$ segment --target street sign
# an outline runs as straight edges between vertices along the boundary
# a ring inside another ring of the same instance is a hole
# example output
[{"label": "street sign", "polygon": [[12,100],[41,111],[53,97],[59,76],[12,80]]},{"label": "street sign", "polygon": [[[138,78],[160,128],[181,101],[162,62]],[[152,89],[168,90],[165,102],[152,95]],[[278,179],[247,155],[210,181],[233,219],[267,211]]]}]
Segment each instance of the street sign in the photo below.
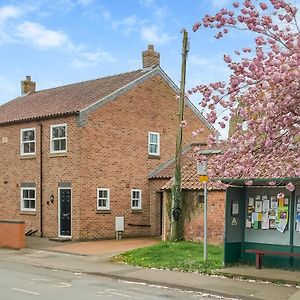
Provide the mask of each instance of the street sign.
[{"label": "street sign", "polygon": [[202,176],[207,174],[207,161],[198,161],[197,164],[197,174]]},{"label": "street sign", "polygon": [[209,179],[210,178],[206,175],[200,175],[199,178],[200,183],[202,183],[206,182],[207,183]]}]

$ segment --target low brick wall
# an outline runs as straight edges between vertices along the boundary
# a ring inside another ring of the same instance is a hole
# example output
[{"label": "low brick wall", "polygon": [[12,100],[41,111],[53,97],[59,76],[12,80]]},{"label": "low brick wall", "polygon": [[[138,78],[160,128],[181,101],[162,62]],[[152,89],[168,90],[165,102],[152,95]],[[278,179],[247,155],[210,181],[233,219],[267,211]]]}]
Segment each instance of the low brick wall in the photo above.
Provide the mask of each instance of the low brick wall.
[{"label": "low brick wall", "polygon": [[0,247],[6,248],[19,249],[25,248],[25,222],[23,221],[7,220],[0,220]]}]

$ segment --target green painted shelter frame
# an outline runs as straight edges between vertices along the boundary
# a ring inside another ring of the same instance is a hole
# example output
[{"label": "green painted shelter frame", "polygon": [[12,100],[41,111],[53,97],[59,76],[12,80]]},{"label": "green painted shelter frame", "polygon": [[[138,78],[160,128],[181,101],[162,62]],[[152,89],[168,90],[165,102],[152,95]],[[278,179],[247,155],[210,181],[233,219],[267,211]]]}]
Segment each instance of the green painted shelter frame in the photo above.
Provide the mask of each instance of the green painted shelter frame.
[{"label": "green painted shelter frame", "polygon": [[[300,178],[274,178],[270,179],[252,179],[253,183],[250,187],[245,185],[246,179],[234,179],[226,180],[222,179],[223,182],[231,185],[226,192],[225,221],[224,248],[224,261],[225,265],[230,265],[239,263],[255,265],[255,254],[245,252],[246,249],[257,249],[300,253],[300,232],[296,232],[296,205],[298,198],[300,201]],[[281,233],[275,229],[263,230],[250,229],[245,226],[248,203],[248,197],[255,197],[255,195],[276,195],[282,191],[289,199],[289,213],[288,226],[284,233]],[[265,255],[263,258],[263,266],[272,268],[293,269],[300,270],[300,257]],[[291,193],[283,187],[289,182],[292,182],[297,188]],[[238,203],[239,211],[237,216],[232,215],[232,203]],[[267,184],[271,181],[276,182],[276,186],[271,186]]]}]

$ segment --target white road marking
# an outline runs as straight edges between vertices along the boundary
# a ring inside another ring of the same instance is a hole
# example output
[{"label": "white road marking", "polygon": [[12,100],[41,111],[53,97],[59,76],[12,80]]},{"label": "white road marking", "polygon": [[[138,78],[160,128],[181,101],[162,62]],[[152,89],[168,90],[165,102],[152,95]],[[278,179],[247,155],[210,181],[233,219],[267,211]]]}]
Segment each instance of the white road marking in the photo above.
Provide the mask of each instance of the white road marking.
[{"label": "white road marking", "polygon": [[48,282],[51,280],[40,278],[34,278],[30,280],[35,281],[44,281]]},{"label": "white road marking", "polygon": [[13,288],[11,289],[19,292],[27,293],[35,295],[41,295],[39,293],[26,290],[15,288]]},{"label": "white road marking", "polygon": [[112,296],[113,295],[119,296],[127,298],[131,298],[132,297],[124,294],[123,294],[115,292],[111,292]]},{"label": "white road marking", "polygon": [[71,287],[72,285],[68,283],[60,282],[57,284],[52,284],[52,286],[60,288],[62,287],[63,288],[67,287]]}]

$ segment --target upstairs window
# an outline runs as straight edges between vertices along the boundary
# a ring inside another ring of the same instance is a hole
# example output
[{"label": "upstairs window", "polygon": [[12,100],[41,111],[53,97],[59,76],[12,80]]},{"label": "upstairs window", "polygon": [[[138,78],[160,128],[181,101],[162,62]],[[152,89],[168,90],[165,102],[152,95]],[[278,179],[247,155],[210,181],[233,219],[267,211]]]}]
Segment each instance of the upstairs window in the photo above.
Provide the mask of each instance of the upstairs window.
[{"label": "upstairs window", "polygon": [[109,210],[110,208],[110,190],[107,188],[98,188],[97,191],[97,210]]},{"label": "upstairs window", "polygon": [[35,154],[36,150],[35,132],[35,128],[30,128],[26,129],[21,129],[20,135],[21,137],[21,150],[20,148],[21,155],[31,155]]},{"label": "upstairs window", "polygon": [[21,189],[21,210],[24,211],[35,211],[36,209],[36,190],[35,188],[23,187]]},{"label": "upstairs window", "polygon": [[132,189],[131,192],[131,209],[141,209],[141,200],[142,202],[141,190],[139,189]]},{"label": "upstairs window", "polygon": [[66,152],[67,150],[67,125],[65,124],[59,124],[57,125],[52,125],[50,128],[50,135],[51,139],[50,146],[50,152],[53,153],[57,153]]},{"label": "upstairs window", "polygon": [[160,137],[159,133],[155,132],[149,132],[148,135],[148,154],[151,155],[159,156],[160,154]]}]

